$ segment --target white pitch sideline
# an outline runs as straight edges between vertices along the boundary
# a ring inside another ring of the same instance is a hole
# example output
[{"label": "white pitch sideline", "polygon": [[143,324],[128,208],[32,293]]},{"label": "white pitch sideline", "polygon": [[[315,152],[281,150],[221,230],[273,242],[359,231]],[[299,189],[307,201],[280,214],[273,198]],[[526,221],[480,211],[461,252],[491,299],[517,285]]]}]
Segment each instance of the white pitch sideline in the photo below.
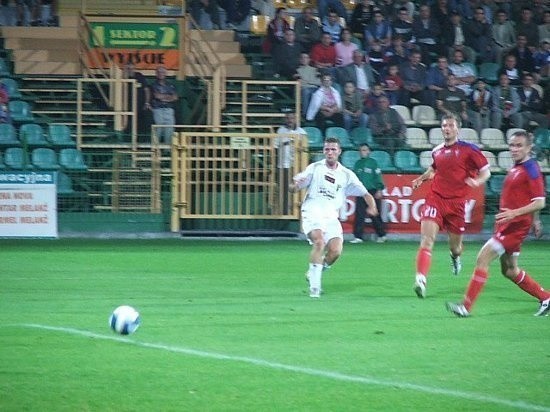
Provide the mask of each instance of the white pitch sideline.
[{"label": "white pitch sideline", "polygon": [[105,335],[78,329],[37,324],[20,324],[16,325],[4,325],[45,330],[111,341],[115,341],[139,347],[147,348],[205,358],[240,362],[262,367],[304,374],[329,379],[365,384],[365,385],[389,387],[457,398],[480,402],[505,406],[524,410],[550,412],[550,408],[545,406],[533,404],[519,400],[515,401],[476,393],[421,385],[411,383],[380,379],[368,376],[350,375],[338,372],[311,368],[279,363],[249,357],[228,355],[220,353],[202,351],[189,348],[168,345],[136,341],[127,337],[112,335]]}]

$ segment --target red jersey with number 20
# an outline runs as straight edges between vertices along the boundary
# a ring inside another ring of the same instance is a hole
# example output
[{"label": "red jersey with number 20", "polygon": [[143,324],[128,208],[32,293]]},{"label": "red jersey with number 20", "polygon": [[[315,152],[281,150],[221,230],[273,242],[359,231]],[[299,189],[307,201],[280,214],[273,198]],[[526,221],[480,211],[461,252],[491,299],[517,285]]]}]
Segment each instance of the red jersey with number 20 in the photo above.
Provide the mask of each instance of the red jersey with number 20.
[{"label": "red jersey with number 20", "polygon": [[455,144],[448,146],[441,144],[435,147],[432,152],[432,156],[433,160],[432,167],[436,172],[431,184],[431,190],[442,198],[449,199],[455,199],[466,198],[470,188],[465,182],[466,178],[470,177],[474,177],[482,170],[489,167],[488,161],[477,146],[463,141],[458,140]]}]

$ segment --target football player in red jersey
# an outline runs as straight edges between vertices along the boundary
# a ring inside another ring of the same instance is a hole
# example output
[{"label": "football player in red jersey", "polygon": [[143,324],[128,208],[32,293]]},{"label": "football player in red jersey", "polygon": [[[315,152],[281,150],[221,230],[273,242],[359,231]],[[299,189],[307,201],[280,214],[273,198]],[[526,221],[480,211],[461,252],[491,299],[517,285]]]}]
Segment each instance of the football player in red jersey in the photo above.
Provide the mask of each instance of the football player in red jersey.
[{"label": "football player in red jersey", "polygon": [[513,134],[509,140],[509,149],[515,164],[510,170],[505,178],[501,195],[499,211],[496,215],[494,233],[491,239],[487,241],[478,254],[475,269],[462,303],[447,303],[448,310],[460,317],[468,317],[472,307],[487,279],[489,266],[492,261],[500,257],[501,273],[527,293],[538,299],[540,303],[539,310],[533,315],[538,316],[547,315],[550,310],[550,291],[545,290],[523,270],[518,267],[518,258],[522,243],[533,226],[536,237],[542,236],[542,226],[539,216],[539,211],[545,207],[545,192],[543,176],[536,160],[530,157],[532,146],[532,136],[523,130]]},{"label": "football player in red jersey", "polygon": [[431,255],[436,237],[440,229],[445,229],[449,236],[449,245],[453,274],[458,275],[461,269],[460,257],[463,247],[462,239],[465,228],[465,202],[471,187],[477,187],[482,185],[490,178],[490,173],[488,161],[477,146],[458,139],[461,123],[460,118],[453,114],[447,114],[442,117],[441,126],[444,142],[432,150],[433,163],[423,174],[412,181],[413,190],[417,188],[425,181],[431,180],[431,186],[421,213],[421,238],[420,247],[416,257],[416,276],[414,286],[414,290],[419,298],[424,298],[426,294],[426,281],[432,259]]}]

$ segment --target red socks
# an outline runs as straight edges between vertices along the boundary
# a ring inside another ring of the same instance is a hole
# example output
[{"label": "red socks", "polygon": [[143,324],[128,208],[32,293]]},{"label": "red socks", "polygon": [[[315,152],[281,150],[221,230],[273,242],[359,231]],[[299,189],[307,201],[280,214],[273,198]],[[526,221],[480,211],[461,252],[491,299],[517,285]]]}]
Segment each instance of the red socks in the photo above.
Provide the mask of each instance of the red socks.
[{"label": "red socks", "polygon": [[528,275],[525,271],[521,270],[517,277],[513,280],[516,285],[526,292],[540,301],[550,298],[550,292],[544,290],[544,288]]},{"label": "red socks", "polygon": [[471,308],[482,290],[487,280],[488,276],[488,272],[482,269],[478,269],[476,268],[469,283],[466,293],[464,297],[464,307],[470,312]]},{"label": "red socks", "polygon": [[432,254],[430,249],[424,248],[420,248],[417,254],[416,261],[416,273],[421,275],[427,276],[431,265],[431,260]]}]

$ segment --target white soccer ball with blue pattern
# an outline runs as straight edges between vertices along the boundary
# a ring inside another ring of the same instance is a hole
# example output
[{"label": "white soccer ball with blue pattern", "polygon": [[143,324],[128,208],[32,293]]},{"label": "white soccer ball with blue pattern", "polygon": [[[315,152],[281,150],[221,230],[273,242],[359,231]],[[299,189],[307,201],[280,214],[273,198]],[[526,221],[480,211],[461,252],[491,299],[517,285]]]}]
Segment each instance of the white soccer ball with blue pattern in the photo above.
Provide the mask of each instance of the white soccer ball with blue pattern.
[{"label": "white soccer ball with blue pattern", "polygon": [[130,306],[124,305],[118,307],[114,310],[109,318],[109,324],[112,330],[120,334],[124,335],[128,335],[134,333],[140,325],[140,313]]}]

